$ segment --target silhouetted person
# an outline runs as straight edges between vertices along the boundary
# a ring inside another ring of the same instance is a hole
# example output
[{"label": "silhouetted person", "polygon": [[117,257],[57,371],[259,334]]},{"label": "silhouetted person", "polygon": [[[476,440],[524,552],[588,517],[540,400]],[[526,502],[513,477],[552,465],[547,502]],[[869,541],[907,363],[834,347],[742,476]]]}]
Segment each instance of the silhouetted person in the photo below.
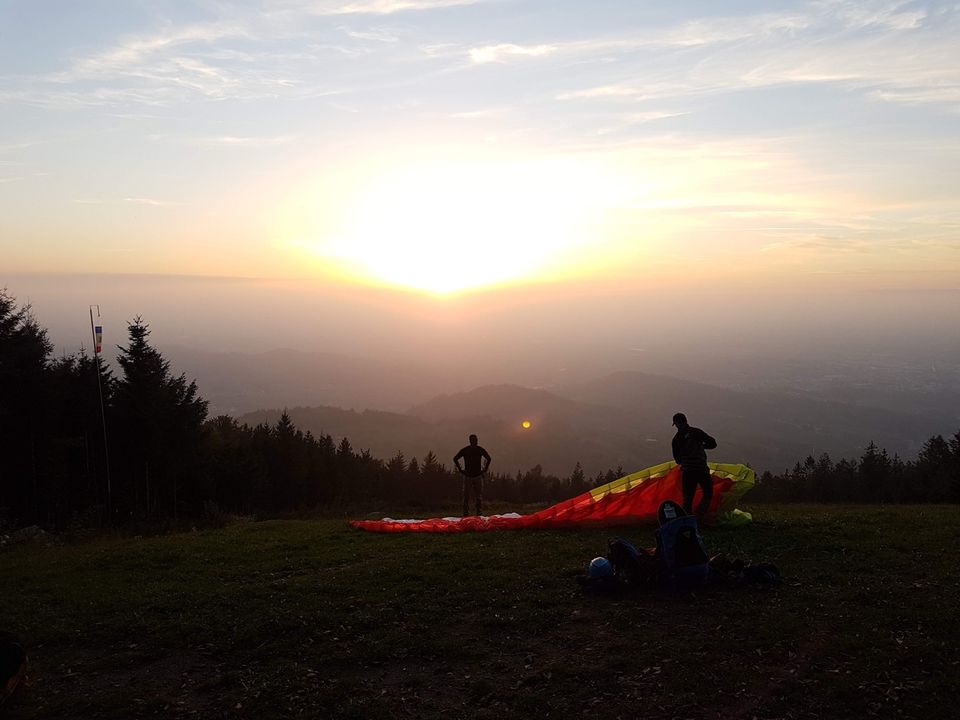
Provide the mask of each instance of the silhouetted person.
[{"label": "silhouetted person", "polygon": [[[471,493],[475,499],[476,513],[477,517],[481,515],[482,492],[483,477],[491,463],[491,457],[485,449],[478,445],[478,437],[472,433],[469,437],[469,445],[464,447],[454,456],[453,460],[458,470],[463,476],[463,516],[467,517],[469,510],[469,500]],[[463,458],[463,467],[459,462]]]},{"label": "silhouetted person", "polygon": [[689,425],[686,416],[682,413],[676,413],[673,417],[673,424],[678,430],[672,441],[673,460],[682,468],[682,489],[684,510],[689,514],[693,514],[693,502],[697,487],[701,488],[702,496],[696,510],[697,517],[702,517],[709,509],[713,493],[713,483],[707,463],[705,450],[717,448],[717,441],[700,429]]}]

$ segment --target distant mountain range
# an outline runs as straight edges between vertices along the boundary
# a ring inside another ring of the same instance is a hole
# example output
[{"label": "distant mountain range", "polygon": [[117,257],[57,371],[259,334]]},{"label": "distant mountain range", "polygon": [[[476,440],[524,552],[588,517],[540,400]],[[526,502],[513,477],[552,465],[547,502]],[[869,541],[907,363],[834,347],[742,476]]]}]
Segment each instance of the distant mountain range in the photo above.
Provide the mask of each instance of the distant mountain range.
[{"label": "distant mountain range", "polygon": [[440,392],[463,389],[463,379],[456,371],[428,365],[397,362],[389,358],[359,358],[330,353],[321,353],[282,349],[256,353],[226,352],[207,352],[181,346],[172,346],[162,350],[176,372],[185,372],[188,378],[197,380],[201,393],[210,403],[211,413],[237,415],[257,409],[300,405],[319,405],[361,409],[368,408],[400,412]]},{"label": "distant mountain range", "polygon": [[[671,416],[675,411],[687,412],[691,422],[715,436],[720,443],[711,460],[749,463],[757,469],[782,470],[807,456],[828,452],[833,458],[858,456],[870,441],[911,458],[930,435],[952,431],[939,418],[775,393],[735,390],[663,376],[636,372],[619,372],[588,382],[547,390],[511,385],[486,385],[468,391],[439,395],[402,413],[366,410],[358,412],[328,406],[314,407],[292,406],[287,409],[296,425],[305,430],[349,438],[355,448],[369,448],[374,455],[385,458],[402,451],[408,459],[432,451],[446,464],[473,431],[493,456],[496,471],[511,473],[539,464],[548,472],[567,476],[579,460],[589,475],[619,466],[630,471],[670,458]],[[280,408],[241,414],[239,420],[252,424],[277,421]]]}]

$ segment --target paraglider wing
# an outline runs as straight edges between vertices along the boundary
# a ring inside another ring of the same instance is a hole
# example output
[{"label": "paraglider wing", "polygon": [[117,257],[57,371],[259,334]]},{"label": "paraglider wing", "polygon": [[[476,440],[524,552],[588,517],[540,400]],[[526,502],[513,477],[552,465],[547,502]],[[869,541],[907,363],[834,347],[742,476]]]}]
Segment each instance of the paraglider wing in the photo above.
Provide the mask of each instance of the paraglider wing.
[{"label": "paraglider wing", "polygon": [[[507,529],[536,529],[610,526],[650,521],[656,518],[657,509],[664,500],[680,501],[682,497],[680,467],[671,461],[635,472],[562,502],[529,515],[512,514],[462,518],[452,517],[418,520],[399,520],[388,518],[380,520],[357,520],[349,522],[352,527],[380,532],[462,532]],[[707,522],[722,524],[741,524],[751,519],[749,514],[736,509],[737,502],[755,483],[755,472],[745,465],[709,463],[714,490],[711,506],[707,514]]]}]

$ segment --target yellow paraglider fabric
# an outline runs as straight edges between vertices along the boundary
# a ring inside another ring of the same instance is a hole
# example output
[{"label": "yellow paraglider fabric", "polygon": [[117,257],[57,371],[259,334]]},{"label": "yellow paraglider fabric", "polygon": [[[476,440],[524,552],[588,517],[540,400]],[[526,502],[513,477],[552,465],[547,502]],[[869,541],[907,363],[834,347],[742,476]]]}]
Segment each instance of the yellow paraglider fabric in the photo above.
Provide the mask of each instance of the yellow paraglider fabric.
[{"label": "yellow paraglider fabric", "polygon": [[[635,472],[528,516],[515,514],[457,518],[435,518],[423,520],[398,520],[387,518],[381,520],[351,521],[349,525],[361,529],[380,532],[458,532],[506,529],[542,529],[608,526],[639,523],[655,519],[658,507],[665,500],[682,501],[680,468],[672,461]],[[743,464],[709,463],[714,490],[711,506],[705,518],[706,523],[737,525],[751,521],[751,515],[736,508],[738,501],[755,483],[755,472]]]}]

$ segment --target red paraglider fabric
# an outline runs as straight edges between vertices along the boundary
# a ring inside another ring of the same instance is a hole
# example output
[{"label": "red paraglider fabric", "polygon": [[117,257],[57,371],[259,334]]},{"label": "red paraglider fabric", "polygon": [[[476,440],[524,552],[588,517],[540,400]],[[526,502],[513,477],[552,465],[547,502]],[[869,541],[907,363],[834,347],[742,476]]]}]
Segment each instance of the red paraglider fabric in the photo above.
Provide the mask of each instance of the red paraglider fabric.
[{"label": "red paraglider fabric", "polygon": [[[665,500],[682,501],[680,468],[672,461],[636,472],[535,513],[527,515],[514,514],[468,517],[454,517],[413,520],[385,518],[381,520],[356,520],[349,522],[352,527],[375,532],[461,532],[518,529],[550,529],[633,524],[655,519],[660,504]],[[745,465],[709,463],[715,491],[706,522],[734,523],[748,521],[750,516],[735,509],[740,497],[755,484],[754,471]]]}]

